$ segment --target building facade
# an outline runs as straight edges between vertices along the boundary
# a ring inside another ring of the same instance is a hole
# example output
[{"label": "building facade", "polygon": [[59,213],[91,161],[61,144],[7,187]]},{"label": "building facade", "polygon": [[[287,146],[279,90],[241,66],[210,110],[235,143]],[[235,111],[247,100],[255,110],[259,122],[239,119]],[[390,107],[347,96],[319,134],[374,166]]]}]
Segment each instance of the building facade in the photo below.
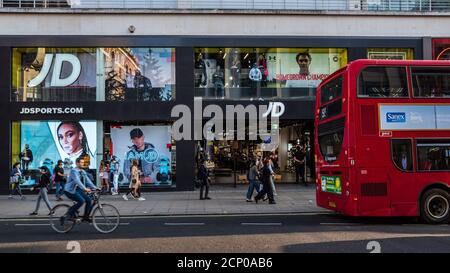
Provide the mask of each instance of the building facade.
[{"label": "building facade", "polygon": [[[23,153],[26,144],[33,152],[33,161],[26,165],[24,187],[31,185],[37,177],[37,168],[42,165],[53,167],[58,160],[64,160],[70,167],[79,156],[85,157],[85,167],[98,181],[100,161],[108,162],[112,170],[117,169],[121,187],[128,187],[130,163],[135,159],[140,163],[144,187],[149,190],[193,190],[197,164],[203,159],[207,160],[216,183],[235,184],[243,181],[249,159],[268,154],[260,150],[263,140],[174,140],[172,126],[179,117],[171,114],[175,106],[183,104],[194,111],[196,101],[202,98],[202,110],[211,105],[218,105],[225,113],[228,106],[267,106],[271,102],[283,102],[286,111],[280,118],[280,145],[274,151],[279,183],[295,183],[292,159],[297,144],[305,145],[309,151],[307,156],[310,178],[314,177],[314,157],[312,149],[315,88],[323,78],[354,60],[365,58],[392,59],[450,59],[450,33],[441,26],[450,19],[450,13],[429,11],[419,14],[394,9],[386,12],[341,10],[325,11],[303,10],[234,10],[184,9],[152,10],[88,9],[75,9],[62,8],[27,10],[4,7],[0,12],[0,24],[4,26],[0,34],[0,59],[3,65],[0,71],[0,132],[2,156],[0,160],[0,193],[8,192],[9,170],[16,161],[25,163]],[[235,135],[238,128],[226,132]],[[194,123],[195,113],[188,118]]]}]

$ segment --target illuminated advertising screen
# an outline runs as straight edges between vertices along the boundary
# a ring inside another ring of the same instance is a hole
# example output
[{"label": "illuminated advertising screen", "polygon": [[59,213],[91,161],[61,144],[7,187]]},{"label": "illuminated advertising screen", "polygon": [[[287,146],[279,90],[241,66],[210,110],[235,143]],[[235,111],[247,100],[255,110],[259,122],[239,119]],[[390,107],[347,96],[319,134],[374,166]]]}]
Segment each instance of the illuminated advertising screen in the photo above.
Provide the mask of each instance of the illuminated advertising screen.
[{"label": "illuminated advertising screen", "polygon": [[136,159],[140,173],[140,179],[143,186],[156,185],[172,185],[171,155],[171,127],[167,125],[147,125],[145,126],[111,126],[111,137],[113,154],[118,158],[121,165],[120,169],[123,175],[123,179],[119,182],[121,186],[125,186],[129,185],[131,178],[131,166]]},{"label": "illuminated advertising screen", "polygon": [[275,87],[298,88],[314,88],[318,86],[322,80],[342,66],[346,62],[339,52],[334,53],[326,52],[316,52],[301,51],[297,52],[283,52],[267,53],[267,60],[268,74],[267,78],[268,82],[276,82],[278,86]]},{"label": "illuminated advertising screen", "polygon": [[75,167],[75,162],[77,158],[82,156],[85,160],[85,164],[84,168],[96,169],[96,158],[97,144],[96,121],[22,121],[20,124],[20,140],[21,152],[27,144],[33,155],[33,160],[28,167],[30,169],[37,169],[41,166],[47,166],[51,171],[55,166],[57,161],[62,160],[66,162],[70,162],[71,167]]}]

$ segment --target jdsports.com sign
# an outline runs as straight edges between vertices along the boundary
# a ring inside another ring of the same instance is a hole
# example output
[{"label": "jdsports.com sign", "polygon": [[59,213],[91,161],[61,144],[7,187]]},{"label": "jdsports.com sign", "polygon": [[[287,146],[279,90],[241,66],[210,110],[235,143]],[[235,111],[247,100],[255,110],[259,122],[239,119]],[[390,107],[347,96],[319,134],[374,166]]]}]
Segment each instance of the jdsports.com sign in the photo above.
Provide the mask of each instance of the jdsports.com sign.
[{"label": "jdsports.com sign", "polygon": [[64,108],[54,107],[22,107],[20,112],[18,113],[24,115],[31,114],[29,115],[38,114],[83,114],[83,107],[68,107]]}]

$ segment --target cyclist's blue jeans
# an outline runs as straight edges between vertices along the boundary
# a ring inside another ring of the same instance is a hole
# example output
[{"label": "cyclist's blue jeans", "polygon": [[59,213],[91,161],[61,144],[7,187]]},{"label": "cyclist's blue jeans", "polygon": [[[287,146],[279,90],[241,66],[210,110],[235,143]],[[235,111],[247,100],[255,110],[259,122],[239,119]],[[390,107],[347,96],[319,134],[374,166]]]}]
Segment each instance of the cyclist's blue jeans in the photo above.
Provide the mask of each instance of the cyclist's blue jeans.
[{"label": "cyclist's blue jeans", "polygon": [[78,188],[77,187],[75,194],[70,193],[66,191],[65,192],[66,196],[72,200],[76,202],[76,204],[70,208],[68,212],[70,216],[75,217],[75,212],[85,203],[86,203],[84,215],[84,217],[88,217],[92,208],[92,201],[90,197],[82,190]]}]

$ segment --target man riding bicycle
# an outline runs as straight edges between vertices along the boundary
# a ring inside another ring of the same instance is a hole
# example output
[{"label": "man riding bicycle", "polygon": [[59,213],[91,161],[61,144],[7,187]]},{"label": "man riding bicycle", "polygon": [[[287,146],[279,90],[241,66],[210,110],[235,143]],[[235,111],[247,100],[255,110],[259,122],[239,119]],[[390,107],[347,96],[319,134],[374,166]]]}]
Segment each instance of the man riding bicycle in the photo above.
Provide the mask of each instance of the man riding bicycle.
[{"label": "man riding bicycle", "polygon": [[[82,221],[91,222],[89,216],[92,209],[93,203],[92,199],[85,193],[89,193],[93,190],[97,190],[98,189],[92,182],[89,178],[85,170],[81,169],[84,165],[84,161],[83,157],[76,158],[76,168],[72,169],[69,176],[66,184],[64,190],[65,195],[76,203],[68,211],[68,216],[72,218],[76,218],[75,214],[80,207],[86,202],[84,216],[82,217]],[[62,217],[61,222],[65,221],[65,217]]]}]

